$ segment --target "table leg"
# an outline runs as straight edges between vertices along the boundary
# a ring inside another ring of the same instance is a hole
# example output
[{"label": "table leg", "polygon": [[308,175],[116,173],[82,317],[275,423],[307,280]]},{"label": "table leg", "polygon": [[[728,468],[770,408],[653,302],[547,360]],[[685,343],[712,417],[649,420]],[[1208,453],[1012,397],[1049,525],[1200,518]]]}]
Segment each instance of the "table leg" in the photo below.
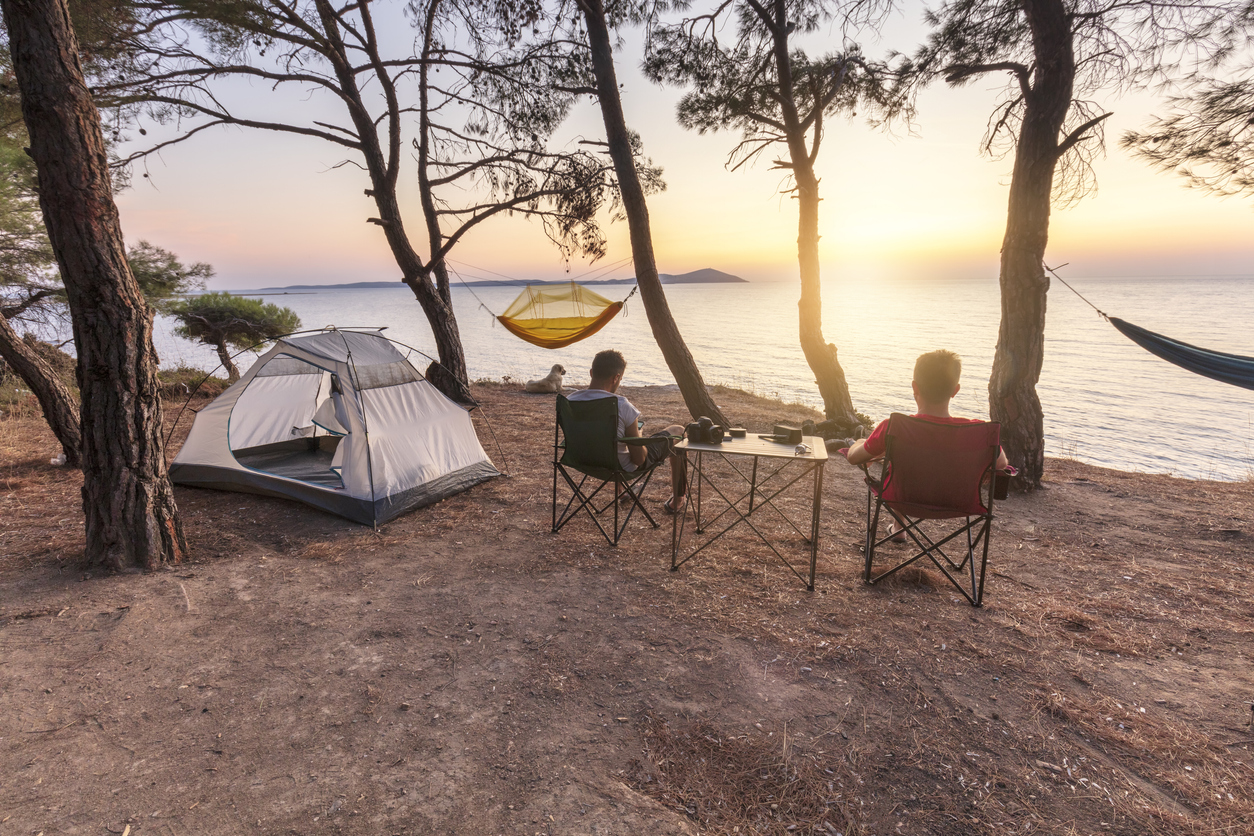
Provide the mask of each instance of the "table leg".
[{"label": "table leg", "polygon": [[677,561],[677,557],[679,545],[679,521],[682,515],[679,513],[672,514],[672,556],[671,571],[678,571]]},{"label": "table leg", "polygon": [[820,462],[815,465],[814,492],[812,515],[811,544],[811,557],[808,590],[814,592],[819,535],[824,466],[824,462]]},{"label": "table leg", "polygon": [[703,455],[702,451],[698,450],[696,453],[695,479],[696,489],[696,501],[694,517],[694,524],[696,533],[700,534],[704,531],[701,520],[702,508]]},{"label": "table leg", "polygon": [[756,488],[756,480],[759,460],[757,456],[754,456],[753,459],[751,481],[750,479],[749,508],[749,514],[753,513]]}]

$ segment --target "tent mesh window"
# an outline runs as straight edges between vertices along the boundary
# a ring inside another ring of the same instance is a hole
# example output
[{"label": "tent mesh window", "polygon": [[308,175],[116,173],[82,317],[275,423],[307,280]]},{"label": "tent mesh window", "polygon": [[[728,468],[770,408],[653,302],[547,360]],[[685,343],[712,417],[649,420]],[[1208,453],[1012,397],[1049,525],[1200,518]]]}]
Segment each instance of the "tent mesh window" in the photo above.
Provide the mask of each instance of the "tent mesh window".
[{"label": "tent mesh window", "polygon": [[409,362],[396,362],[392,363],[369,365],[353,365],[353,371],[356,388],[360,391],[370,389],[375,389],[417,382],[423,379]]},{"label": "tent mesh window", "polygon": [[305,361],[294,357],[283,355],[279,355],[270,359],[258,372],[256,377],[274,377],[305,374],[322,374],[324,370]]}]

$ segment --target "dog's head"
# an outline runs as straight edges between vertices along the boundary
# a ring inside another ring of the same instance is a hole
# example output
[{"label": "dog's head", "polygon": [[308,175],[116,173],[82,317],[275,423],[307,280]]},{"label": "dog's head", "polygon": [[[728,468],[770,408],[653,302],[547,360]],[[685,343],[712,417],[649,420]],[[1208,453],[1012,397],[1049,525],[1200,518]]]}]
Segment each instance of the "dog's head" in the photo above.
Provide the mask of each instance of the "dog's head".
[{"label": "dog's head", "polygon": [[552,368],[550,373],[554,375],[561,376],[565,375],[566,371],[564,367],[559,364],[555,364]]}]

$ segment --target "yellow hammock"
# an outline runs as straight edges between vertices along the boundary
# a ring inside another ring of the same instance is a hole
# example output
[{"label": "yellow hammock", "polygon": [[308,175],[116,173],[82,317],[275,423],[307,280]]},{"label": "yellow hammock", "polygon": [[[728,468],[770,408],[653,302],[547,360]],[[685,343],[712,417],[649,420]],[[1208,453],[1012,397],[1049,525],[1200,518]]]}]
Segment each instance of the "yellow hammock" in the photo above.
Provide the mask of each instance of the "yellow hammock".
[{"label": "yellow hammock", "polygon": [[572,281],[568,284],[534,286],[528,285],[503,314],[496,317],[511,333],[528,342],[543,348],[554,349],[564,347],[584,339],[596,333],[618,314],[625,302],[614,302]]}]

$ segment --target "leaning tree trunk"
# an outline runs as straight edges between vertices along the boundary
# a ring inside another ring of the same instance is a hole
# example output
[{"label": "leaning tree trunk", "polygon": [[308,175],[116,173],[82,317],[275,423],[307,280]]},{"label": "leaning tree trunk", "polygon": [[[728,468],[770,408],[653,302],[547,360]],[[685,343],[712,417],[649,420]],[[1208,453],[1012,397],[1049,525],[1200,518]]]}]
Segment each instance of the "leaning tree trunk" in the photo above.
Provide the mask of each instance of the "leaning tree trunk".
[{"label": "leaning tree trunk", "polygon": [[227,373],[229,383],[236,383],[240,378],[240,373],[237,367],[232,360],[231,355],[224,341],[220,340],[212,343],[219,357],[220,362]]},{"label": "leaning tree trunk", "polygon": [[673,318],[660,280],[653,250],[647,204],[637,172],[618,88],[611,45],[602,0],[577,0],[587,25],[592,61],[609,149],[619,183],[624,212],[628,221],[636,279],[654,337],[693,417],[708,416],[717,423],[727,425],[727,419],[712,398]]},{"label": "leaning tree trunk", "polygon": [[1044,467],[1043,415],[1036,388],[1043,362],[1046,299],[1049,283],[1043,264],[1048,237],[1053,178],[1059,152],[1059,137],[1072,97],[1075,67],[1071,29],[1062,0],[1024,0],[1023,5],[1032,34],[1036,65],[1018,140],[1010,190],[1006,232],[1000,258],[1001,322],[989,388],[990,416],[1002,424],[1002,444],[1010,463],[1020,470],[1017,486],[1028,491],[1040,486]]},{"label": "leaning tree trunk", "polygon": [[39,402],[45,418],[61,446],[69,466],[80,467],[80,429],[78,409],[65,385],[61,381],[53,368],[21,339],[4,316],[0,314],[0,356],[27,385]]},{"label": "leaning tree trunk", "polygon": [[82,427],[83,496],[87,563],[117,570],[152,568],[184,558],[186,545],[164,459],[161,407],[150,312],[127,263],[97,110],[85,85],[65,0],[1,0],[33,158],[37,164],[40,200],[45,222],[67,293],[77,351]]},{"label": "leaning tree trunk", "polygon": [[848,385],[843,369],[838,360],[836,345],[826,342],[822,331],[818,217],[819,198],[818,181],[807,161],[794,169],[798,195],[799,211],[798,253],[800,272],[801,293],[798,305],[800,346],[813,373],[824,404],[825,416],[851,433],[861,426],[854,410]]},{"label": "leaning tree trunk", "polygon": [[[826,419],[837,422],[847,434],[854,434],[860,423],[855,414],[845,374],[838,360],[836,346],[825,341],[822,329],[821,300],[821,272],[819,256],[819,184],[813,168],[812,154],[805,141],[806,132],[799,117],[794,96],[794,82],[788,40],[787,8],[783,0],[775,0],[773,6],[775,25],[772,29],[773,53],[777,73],[779,100],[793,177],[796,184],[799,209],[797,242],[801,290],[798,306],[800,347],[813,373],[824,404]],[[821,137],[816,127],[815,152]]]},{"label": "leaning tree trunk", "polygon": [[[430,364],[424,374],[429,381],[447,396],[461,403],[472,402],[465,356],[446,277],[439,288],[432,280],[431,271],[414,248],[405,229],[397,195],[401,155],[401,107],[393,81],[377,51],[372,31],[368,40],[370,51],[366,57],[373,65],[388,107],[386,151],[379,140],[378,129],[364,104],[356,79],[354,66],[340,32],[341,17],[328,0],[317,0],[317,7],[327,43],[326,57],[331,61],[347,102],[372,186],[366,194],[374,199],[380,217],[369,219],[381,227],[406,285],[410,287],[426,316],[437,347],[438,361]],[[368,9],[364,3],[361,8],[363,17],[372,28]],[[421,189],[425,205],[429,197],[426,189]]]}]

